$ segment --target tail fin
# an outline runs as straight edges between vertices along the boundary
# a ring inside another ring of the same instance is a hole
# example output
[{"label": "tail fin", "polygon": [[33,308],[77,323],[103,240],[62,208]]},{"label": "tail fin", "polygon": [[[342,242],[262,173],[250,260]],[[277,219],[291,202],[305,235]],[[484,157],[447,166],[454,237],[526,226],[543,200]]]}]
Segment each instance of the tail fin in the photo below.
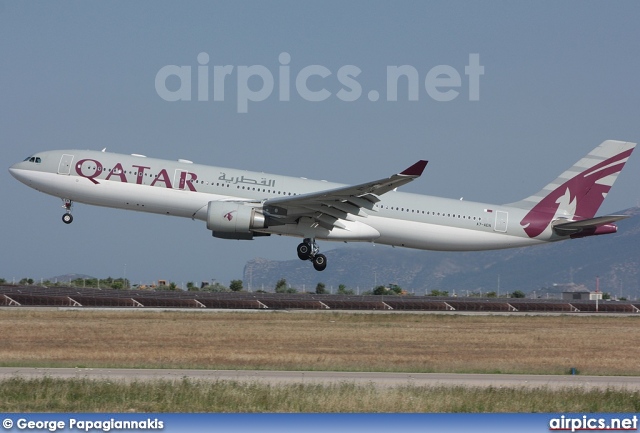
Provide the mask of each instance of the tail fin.
[{"label": "tail fin", "polygon": [[636,143],[608,140],[602,143],[560,176],[537,193],[518,202],[506,205],[530,210],[520,224],[530,238],[540,235],[549,225],[554,218],[560,217],[572,220],[579,220],[593,218],[635,147]]}]

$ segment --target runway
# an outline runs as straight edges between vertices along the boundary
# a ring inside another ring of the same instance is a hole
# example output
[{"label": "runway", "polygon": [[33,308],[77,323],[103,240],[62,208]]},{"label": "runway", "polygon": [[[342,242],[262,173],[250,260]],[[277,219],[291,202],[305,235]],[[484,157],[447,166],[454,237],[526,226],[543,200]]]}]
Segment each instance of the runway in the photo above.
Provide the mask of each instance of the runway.
[{"label": "runway", "polygon": [[245,383],[259,383],[272,385],[305,384],[341,384],[372,385],[378,387],[416,386],[421,387],[448,386],[511,388],[536,388],[559,389],[565,388],[600,389],[614,388],[636,391],[640,390],[640,377],[630,376],[534,375],[422,373],[349,372],[305,371],[218,370],[146,369],[53,368],[0,367],[0,380],[18,377],[27,379],[44,378],[105,380],[130,382],[137,381],[167,380],[228,381],[235,381]]}]

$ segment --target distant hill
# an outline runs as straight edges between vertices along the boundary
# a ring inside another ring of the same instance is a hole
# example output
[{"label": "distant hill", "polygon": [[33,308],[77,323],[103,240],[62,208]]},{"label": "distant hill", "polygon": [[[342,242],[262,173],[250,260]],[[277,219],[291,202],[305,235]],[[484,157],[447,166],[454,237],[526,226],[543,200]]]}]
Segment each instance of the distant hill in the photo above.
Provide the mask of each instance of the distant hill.
[{"label": "distant hill", "polygon": [[[559,292],[563,284],[572,283],[595,290],[596,277],[600,277],[600,289],[615,296],[640,297],[640,208],[636,207],[620,212],[632,217],[618,223],[619,230],[616,234],[584,238],[533,247],[481,252],[443,252],[423,251],[372,245],[323,250],[328,259],[328,268],[322,272],[315,271],[310,263],[298,260],[278,261],[257,258],[247,263],[244,270],[245,287],[273,289],[277,280],[284,278],[294,287],[311,291],[321,281],[329,288],[344,284],[351,288],[370,289],[376,285],[394,283],[417,294],[423,294],[435,289],[461,294],[492,291],[510,292],[520,290],[526,293],[536,291],[536,295]],[[322,242],[321,247],[325,249],[332,243]]]}]

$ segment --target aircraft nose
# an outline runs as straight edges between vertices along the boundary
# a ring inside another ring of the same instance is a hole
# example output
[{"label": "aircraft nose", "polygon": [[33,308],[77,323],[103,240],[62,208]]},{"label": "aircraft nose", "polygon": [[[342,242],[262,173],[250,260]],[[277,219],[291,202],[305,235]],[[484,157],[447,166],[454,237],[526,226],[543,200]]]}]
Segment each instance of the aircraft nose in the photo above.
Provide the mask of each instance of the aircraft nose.
[{"label": "aircraft nose", "polygon": [[24,182],[25,177],[24,174],[25,170],[22,166],[23,162],[19,162],[14,164],[9,168],[9,170],[10,174],[19,181]]}]

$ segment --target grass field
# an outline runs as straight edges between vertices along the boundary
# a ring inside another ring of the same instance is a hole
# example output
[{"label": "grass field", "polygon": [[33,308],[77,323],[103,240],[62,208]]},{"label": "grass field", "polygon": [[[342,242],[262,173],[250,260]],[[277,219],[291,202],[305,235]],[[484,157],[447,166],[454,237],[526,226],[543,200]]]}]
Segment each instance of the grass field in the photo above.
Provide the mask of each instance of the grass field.
[{"label": "grass field", "polygon": [[15,378],[0,383],[0,412],[231,412],[235,413],[264,412],[310,413],[315,412],[386,412],[416,413],[427,412],[640,412],[640,393],[616,390],[585,390],[567,389],[561,390],[537,389],[400,386],[389,388],[349,384],[317,385],[304,384],[275,386],[263,384],[220,381],[213,383],[184,380],[176,382],[166,381],[125,383],[79,379],[63,380],[50,378],[29,380]]},{"label": "grass field", "polygon": [[[487,315],[309,313],[177,312],[54,310],[0,308],[0,366],[249,369],[566,374],[571,367],[586,375],[640,375],[640,318],[624,316],[495,316]],[[640,411],[640,397],[637,392],[618,391],[497,389],[401,387],[386,389],[354,385],[293,385],[273,386],[261,384],[178,382],[161,381],[134,384],[52,379],[27,380],[15,378],[0,383],[0,411],[191,411],[244,412],[265,411],[288,412],[429,412]]]},{"label": "grass field", "polygon": [[71,311],[2,309],[0,315],[0,366],[172,368],[310,370],[565,374],[573,366],[586,375],[640,375],[640,317],[546,316],[502,316],[411,314],[292,313],[282,312],[264,314],[231,312],[215,313],[173,312]]}]

